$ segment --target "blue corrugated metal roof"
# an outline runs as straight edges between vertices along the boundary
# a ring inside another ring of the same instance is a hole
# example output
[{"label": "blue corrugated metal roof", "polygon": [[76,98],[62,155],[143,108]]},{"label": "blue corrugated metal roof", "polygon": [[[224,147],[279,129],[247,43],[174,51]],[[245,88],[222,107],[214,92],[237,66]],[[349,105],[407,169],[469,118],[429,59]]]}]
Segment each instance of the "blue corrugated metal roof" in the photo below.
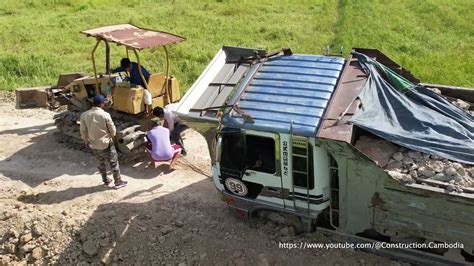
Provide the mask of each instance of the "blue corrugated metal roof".
[{"label": "blue corrugated metal roof", "polygon": [[235,112],[225,115],[222,121],[224,126],[274,132],[289,133],[291,121],[293,121],[293,134],[307,136],[315,136],[321,120],[337,82],[345,62],[343,58],[313,55],[291,55],[273,58],[265,62],[250,81],[242,97],[238,103],[238,107],[253,118],[254,123],[245,123],[242,117]]}]

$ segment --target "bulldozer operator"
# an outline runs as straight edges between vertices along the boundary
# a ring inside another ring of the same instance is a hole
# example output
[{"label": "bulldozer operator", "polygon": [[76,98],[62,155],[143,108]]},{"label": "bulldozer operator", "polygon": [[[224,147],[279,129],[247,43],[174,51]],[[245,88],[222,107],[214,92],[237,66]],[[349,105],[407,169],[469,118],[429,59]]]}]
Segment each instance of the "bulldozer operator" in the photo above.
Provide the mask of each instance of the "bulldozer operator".
[{"label": "bulldozer operator", "polygon": [[[139,66],[136,62],[132,62],[127,58],[122,58],[120,62],[120,67],[119,67],[112,69],[112,73],[123,72],[127,72],[129,75],[129,79],[130,83],[141,86],[146,89],[145,83],[140,75]],[[147,82],[148,82],[150,74],[149,73],[145,67],[141,66],[141,71],[146,81]]]}]

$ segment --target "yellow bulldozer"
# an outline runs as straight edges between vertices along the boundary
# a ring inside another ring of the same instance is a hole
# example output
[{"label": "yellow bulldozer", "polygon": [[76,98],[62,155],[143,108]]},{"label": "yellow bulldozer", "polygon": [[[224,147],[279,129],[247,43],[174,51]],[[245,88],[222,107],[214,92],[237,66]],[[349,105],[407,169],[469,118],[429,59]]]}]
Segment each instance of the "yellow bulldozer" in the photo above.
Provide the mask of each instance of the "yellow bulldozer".
[{"label": "yellow bulldozer", "polygon": [[[81,114],[89,109],[94,95],[103,94],[109,101],[106,109],[111,115],[117,128],[116,142],[119,153],[119,157],[122,162],[133,160],[143,155],[146,142],[145,133],[149,125],[150,111],[157,106],[162,107],[167,104],[180,101],[179,81],[170,75],[170,64],[168,46],[184,41],[184,37],[160,31],[145,29],[129,24],[120,24],[82,31],[86,36],[96,38],[96,43],[91,54],[92,63],[94,71],[94,76],[85,76],[81,74],[65,74],[60,76],[57,86],[47,89],[48,106],[55,107],[62,105],[67,105],[67,110],[54,116],[55,123],[61,133],[61,141],[77,147],[82,147],[79,129],[79,122]],[[142,80],[141,85],[132,84],[121,72],[112,74],[110,66],[110,47],[112,43],[125,48],[125,58],[133,54]],[[163,47],[166,58],[166,72],[151,74],[147,80],[144,75],[140,64],[139,52],[144,49],[155,49]],[[105,45],[105,74],[99,74],[97,70],[95,56],[97,49],[101,43]]]}]

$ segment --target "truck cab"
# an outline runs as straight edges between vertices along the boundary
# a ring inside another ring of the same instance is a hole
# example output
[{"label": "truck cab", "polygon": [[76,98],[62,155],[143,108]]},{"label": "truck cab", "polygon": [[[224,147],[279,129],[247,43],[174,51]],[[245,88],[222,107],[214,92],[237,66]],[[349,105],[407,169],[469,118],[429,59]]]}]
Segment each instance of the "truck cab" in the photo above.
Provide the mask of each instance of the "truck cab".
[{"label": "truck cab", "polygon": [[311,216],[315,216],[328,207],[330,194],[329,179],[329,155],[325,149],[317,146],[314,138],[251,130],[225,129],[219,135],[217,141],[218,158],[213,171],[213,177],[218,189],[229,196],[236,195],[244,199],[251,199],[255,203],[261,203],[278,210],[303,213]]},{"label": "truck cab", "polygon": [[212,159],[212,170],[214,183],[229,206],[237,210],[243,215],[251,215],[258,209],[269,209],[297,214],[308,221],[307,227],[323,211],[328,209],[331,195],[331,175],[337,174],[334,160],[325,148],[320,145],[317,136],[330,100],[339,81],[345,62],[343,58],[335,56],[307,55],[295,55],[288,49],[270,55],[265,50],[225,46],[217,54],[203,73],[182,99],[176,113],[183,121],[203,134],[207,139]]}]

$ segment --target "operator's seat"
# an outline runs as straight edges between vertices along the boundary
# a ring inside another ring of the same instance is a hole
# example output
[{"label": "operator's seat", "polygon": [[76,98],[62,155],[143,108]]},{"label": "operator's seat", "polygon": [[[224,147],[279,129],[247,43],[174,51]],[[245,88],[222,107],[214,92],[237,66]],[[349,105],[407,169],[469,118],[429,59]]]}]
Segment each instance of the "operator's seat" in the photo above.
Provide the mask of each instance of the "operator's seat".
[{"label": "operator's seat", "polygon": [[[151,94],[154,102],[162,102],[166,93],[165,89],[166,75],[162,73],[156,73],[149,76],[148,85]],[[170,77],[168,82],[171,89],[170,90],[171,94],[170,96],[171,102],[179,101],[180,97],[179,86],[178,80],[174,77]],[[159,98],[159,100],[155,100],[155,98]],[[162,106],[163,104],[159,105]]]},{"label": "operator's seat", "polygon": [[150,92],[153,98],[165,93],[165,86],[166,76],[162,73],[157,73],[149,76],[148,85]]}]

